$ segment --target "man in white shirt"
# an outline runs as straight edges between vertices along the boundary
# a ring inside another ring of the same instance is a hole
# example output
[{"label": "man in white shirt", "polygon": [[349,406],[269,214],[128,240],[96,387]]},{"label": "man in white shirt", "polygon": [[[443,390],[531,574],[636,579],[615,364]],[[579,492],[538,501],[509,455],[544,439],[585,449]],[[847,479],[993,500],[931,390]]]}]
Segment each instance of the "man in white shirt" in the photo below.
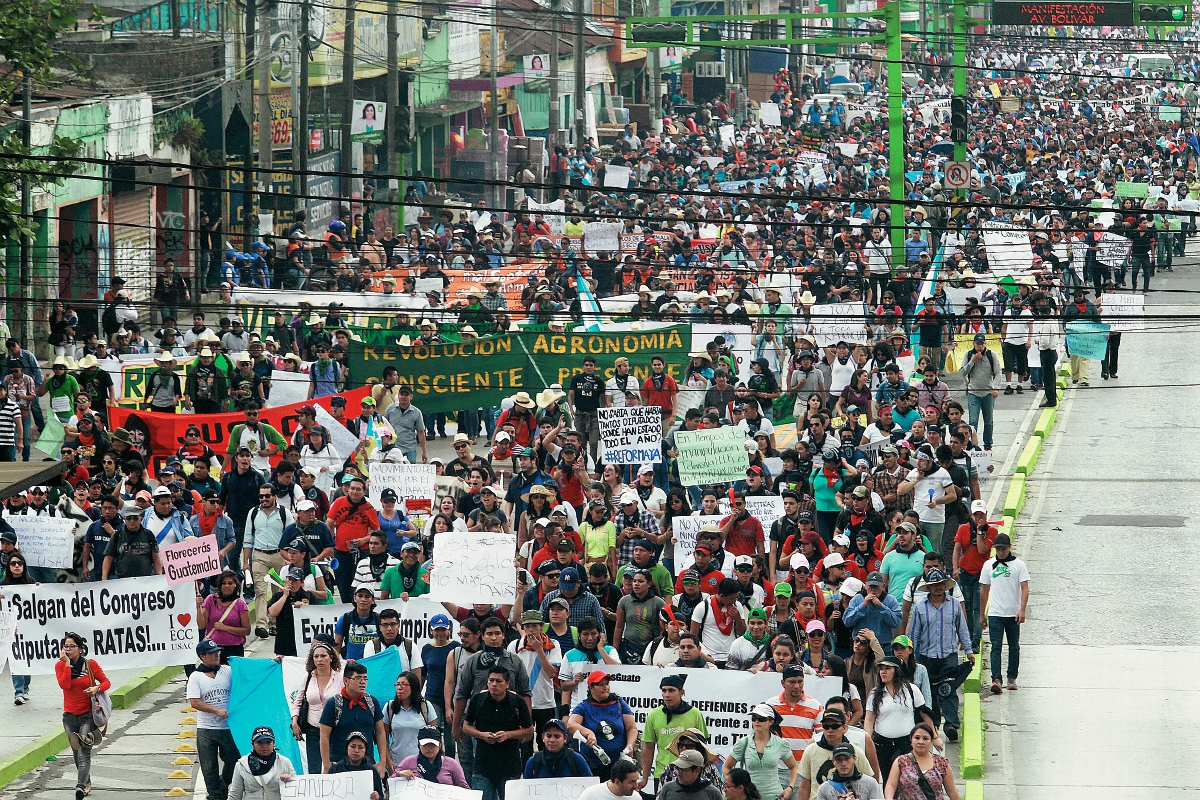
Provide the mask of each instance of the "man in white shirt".
[{"label": "man in white shirt", "polygon": [[990,670],[992,677],[992,693],[999,694],[1001,690],[1001,651],[1004,638],[1008,639],[1007,688],[1015,691],[1019,665],[1019,649],[1020,625],[1024,623],[1029,596],[1029,572],[1024,562],[1011,553],[1011,538],[1002,532],[996,535],[994,542],[994,557],[985,562],[980,574],[980,602],[981,626],[989,631],[990,645]]},{"label": "man in white shirt", "polygon": [[921,533],[934,543],[940,542],[945,521],[945,506],[957,499],[957,490],[947,470],[939,466],[930,445],[924,444],[918,448],[916,455],[916,467],[909,472],[906,480],[899,485],[896,493],[903,494],[912,491],[914,495],[913,505],[920,518]]},{"label": "man in white shirt", "polygon": [[229,727],[228,718],[228,706],[231,683],[231,667],[220,664],[221,647],[206,638],[196,646],[200,663],[188,678],[186,689],[187,700],[197,712],[197,749],[201,770],[204,776],[207,800],[224,800],[240,755]]},{"label": "man in white shirt", "polygon": [[579,800],[623,800],[629,798],[638,793],[638,785],[640,781],[639,767],[633,762],[626,759],[618,759],[612,766],[609,780],[587,788],[581,794]]},{"label": "man in white shirt", "polygon": [[541,736],[545,723],[556,716],[555,680],[558,676],[562,658],[561,648],[558,642],[544,633],[544,622],[541,612],[535,609],[524,611],[521,617],[523,636],[508,645],[508,651],[524,664],[528,674],[532,695],[532,714],[535,725],[535,735],[541,748]]},{"label": "man in white shirt", "polygon": [[1048,296],[1042,292],[1038,292],[1033,295],[1034,305],[1033,343],[1039,350],[1042,383],[1046,397],[1040,407],[1055,407],[1057,403],[1056,369],[1058,358],[1058,349],[1062,339],[1061,324],[1050,307]]}]

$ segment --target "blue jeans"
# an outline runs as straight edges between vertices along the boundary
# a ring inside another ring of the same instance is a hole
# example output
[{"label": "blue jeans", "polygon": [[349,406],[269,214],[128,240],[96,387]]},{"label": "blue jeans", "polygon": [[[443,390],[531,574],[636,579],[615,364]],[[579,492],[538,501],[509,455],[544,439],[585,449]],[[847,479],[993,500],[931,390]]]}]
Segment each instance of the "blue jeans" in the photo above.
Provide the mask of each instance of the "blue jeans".
[{"label": "blue jeans", "polygon": [[496,429],[496,423],[499,412],[499,407],[485,407],[483,410],[483,418],[484,428],[489,441],[493,440]]},{"label": "blue jeans", "polygon": [[14,691],[14,697],[21,696],[27,697],[29,693],[29,689],[31,681],[31,676],[27,675],[20,675],[12,674],[11,679]]},{"label": "blue jeans", "polygon": [[473,789],[482,792],[482,800],[504,800],[505,785],[503,781],[496,781],[489,777],[477,772],[470,777],[469,781]]},{"label": "blue jeans", "polygon": [[445,412],[432,412],[425,415],[427,439],[433,439],[437,430],[440,430],[441,435],[445,438],[445,432],[446,416]]},{"label": "blue jeans", "polygon": [[1007,677],[1011,682],[1018,677],[1020,655],[1019,651],[1020,625],[1015,617],[988,616],[990,647],[990,672],[993,680],[999,679],[1001,674],[1001,651],[1003,640],[1007,638],[1009,647],[1007,669]]},{"label": "blue jeans", "polygon": [[962,592],[964,599],[964,610],[967,616],[968,626],[971,635],[972,647],[975,652],[980,652],[981,632],[979,600],[980,594],[979,574],[973,574],[960,569],[958,576],[958,585]]},{"label": "blue jeans", "polygon": [[978,430],[978,421],[981,411],[984,419],[983,438],[984,448],[990,450],[993,444],[993,415],[995,400],[990,393],[980,396],[969,392],[967,396],[970,425]]},{"label": "blue jeans", "polygon": [[417,459],[417,450],[410,451],[403,451],[403,454],[409,462],[414,464],[419,463]]}]

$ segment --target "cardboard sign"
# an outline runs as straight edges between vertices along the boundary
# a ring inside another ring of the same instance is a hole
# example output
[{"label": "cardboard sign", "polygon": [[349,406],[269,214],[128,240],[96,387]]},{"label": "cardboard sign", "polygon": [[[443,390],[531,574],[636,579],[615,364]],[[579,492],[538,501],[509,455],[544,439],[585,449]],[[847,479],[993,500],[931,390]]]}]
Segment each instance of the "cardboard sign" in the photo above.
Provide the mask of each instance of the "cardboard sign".
[{"label": "cardboard sign", "polygon": [[432,464],[397,464],[386,462],[371,465],[371,475],[369,500],[377,508],[383,507],[379,496],[385,488],[392,488],[402,502],[411,499],[432,501],[435,497],[436,481],[436,467]]},{"label": "cardboard sign", "polygon": [[160,555],[168,585],[174,585],[204,578],[221,573],[222,567],[216,536],[191,537],[160,549]]},{"label": "cardboard sign", "polygon": [[1106,231],[1099,240],[1096,259],[1100,262],[1112,267],[1120,267],[1131,252],[1132,242],[1128,238]]},{"label": "cardboard sign", "polygon": [[1085,358],[1101,360],[1106,356],[1107,340],[1110,329],[1107,324],[1081,321],[1067,322],[1066,329],[1066,346],[1070,355]]},{"label": "cardboard sign", "polygon": [[607,164],[604,169],[604,188],[611,188],[624,189],[629,187],[629,182],[632,170],[627,166]]},{"label": "cardboard sign", "polygon": [[[435,642],[428,621],[438,614],[445,614],[445,608],[423,595],[406,602],[397,598],[376,601],[375,612],[394,607],[400,614],[400,636],[412,640],[414,654],[418,654],[423,646]],[[293,610],[295,637],[298,653],[305,653],[318,634],[333,635],[335,625],[342,616],[354,608],[351,604],[316,605],[310,604]],[[452,619],[451,638],[457,637],[458,622]]]},{"label": "cardboard sign", "polygon": [[1145,296],[1127,293],[1102,294],[1099,303],[1102,316],[1109,324],[1111,332],[1140,331],[1146,328],[1145,314]]},{"label": "cardboard sign", "polygon": [[674,436],[678,452],[678,466],[681,484],[685,486],[699,486],[743,480],[750,460],[744,446],[745,435],[739,428],[724,427],[713,429],[690,431],[679,430]]},{"label": "cardboard sign", "polygon": [[777,127],[781,125],[781,118],[779,106],[776,103],[766,102],[760,106],[760,118],[763,125]]},{"label": "cardboard sign", "polygon": [[813,334],[819,347],[831,347],[842,341],[853,343],[864,343],[868,340],[865,325],[865,306],[861,303],[832,303],[812,306],[810,310],[810,322]]},{"label": "cardboard sign", "polygon": [[374,790],[372,769],[332,774],[308,775],[298,775],[285,782],[279,782],[281,800],[369,800]]},{"label": "cardboard sign", "polygon": [[407,780],[400,778],[391,778],[388,782],[390,800],[482,800],[483,795],[481,791],[466,789],[452,785],[439,784],[419,779]]},{"label": "cardboard sign", "polygon": [[700,516],[677,517],[671,521],[672,531],[674,541],[674,560],[677,565],[681,565],[686,561],[690,561],[694,552],[698,533],[707,524],[718,525],[723,517],[719,515],[698,515]]},{"label": "cardboard sign", "polygon": [[595,776],[587,777],[570,777],[547,779],[528,779],[510,780],[505,783],[505,800],[577,800],[584,790],[599,783],[599,778]]},{"label": "cardboard sign", "polygon": [[439,602],[450,602],[458,605],[475,604],[512,604],[516,599],[516,538],[514,534],[447,532],[438,535],[433,569],[429,577],[431,590],[429,598]]},{"label": "cardboard sign", "polygon": [[18,547],[25,556],[28,565],[57,569],[69,569],[73,568],[74,533],[78,523],[71,517],[22,516],[9,516],[5,518],[16,532],[18,539]]},{"label": "cardboard sign", "polygon": [[620,235],[625,226],[619,222],[586,222],[583,228],[583,243],[584,249],[590,252],[596,252],[601,251],[613,253],[620,250]]},{"label": "cardboard sign", "polygon": [[1033,257],[1028,230],[1022,227],[989,223],[983,226],[983,238],[990,268],[996,278],[1029,270],[1033,263]]},{"label": "cardboard sign", "polygon": [[601,453],[605,463],[624,464],[660,463],[662,459],[662,413],[658,406],[635,406],[598,409],[598,424],[601,440]]}]

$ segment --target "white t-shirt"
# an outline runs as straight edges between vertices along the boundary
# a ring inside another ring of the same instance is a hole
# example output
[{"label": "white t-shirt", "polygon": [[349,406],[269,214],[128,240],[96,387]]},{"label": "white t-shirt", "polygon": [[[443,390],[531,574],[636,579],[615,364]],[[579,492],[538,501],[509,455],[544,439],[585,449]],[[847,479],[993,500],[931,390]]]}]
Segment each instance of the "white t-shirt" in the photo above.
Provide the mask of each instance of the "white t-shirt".
[{"label": "white t-shirt", "polygon": [[1021,583],[1029,581],[1029,574],[1026,564],[1020,559],[1015,557],[1005,562],[999,562],[993,557],[985,562],[980,574],[980,584],[990,586],[987,611],[988,616],[1007,617],[1016,618],[1021,609]]},{"label": "white t-shirt", "polygon": [[[570,704],[571,709],[587,699],[587,691],[586,676],[598,666],[588,660],[575,649],[563,656],[559,672],[559,682],[566,682],[578,679],[578,683],[573,691]],[[604,651],[611,656],[617,657],[617,651],[610,645],[605,645]],[[570,658],[571,653],[574,653],[578,660]]]},{"label": "white t-shirt", "polygon": [[547,639],[554,645],[546,654],[549,661],[556,668],[551,672],[543,671],[541,660],[536,652],[528,649],[521,649],[525,638],[523,637],[509,644],[507,650],[518,658],[525,667],[528,675],[532,693],[532,708],[537,709],[551,709],[556,707],[556,693],[554,681],[558,675],[562,660],[561,648],[557,640]]},{"label": "white t-shirt", "polygon": [[581,793],[579,800],[629,800],[615,794],[609,789],[607,780],[596,785],[590,786]]},{"label": "white t-shirt", "polygon": [[[887,738],[899,738],[908,736],[914,725],[915,709],[926,704],[919,688],[911,684],[906,688],[902,688],[894,698],[886,689],[882,692],[879,710],[877,714],[874,729],[875,733]],[[863,705],[868,709],[872,708],[873,691]],[[912,703],[910,706],[909,688],[912,693]]]},{"label": "white t-shirt", "polygon": [[[198,699],[211,706],[224,709],[228,706],[231,682],[231,667],[222,664],[214,675],[196,670],[187,680],[186,697],[190,699]],[[197,728],[212,730],[229,730],[228,721],[211,712],[197,711]]]},{"label": "white t-shirt", "polygon": [[[727,635],[722,633],[718,627],[709,597],[705,601],[695,608],[691,617],[692,621],[700,620],[702,623],[701,640],[715,661],[722,662],[727,661],[734,641],[741,635],[736,632],[736,624]],[[738,601],[736,608],[744,622],[748,610]]]},{"label": "white t-shirt", "polygon": [[1026,346],[1031,343],[1032,335],[1031,330],[1032,314],[1029,309],[1024,309],[1018,317],[1006,316],[1003,321],[1007,327],[1007,332],[1004,338],[1004,343]]},{"label": "white t-shirt", "polygon": [[916,480],[913,504],[919,515],[921,522],[932,524],[942,524],[945,520],[945,504],[938,504],[933,508],[929,508],[927,504],[932,500],[936,500],[945,494],[945,488],[954,484],[949,474],[944,468],[939,467],[936,471],[928,475],[923,475],[915,468],[909,472],[906,481],[910,482]]}]

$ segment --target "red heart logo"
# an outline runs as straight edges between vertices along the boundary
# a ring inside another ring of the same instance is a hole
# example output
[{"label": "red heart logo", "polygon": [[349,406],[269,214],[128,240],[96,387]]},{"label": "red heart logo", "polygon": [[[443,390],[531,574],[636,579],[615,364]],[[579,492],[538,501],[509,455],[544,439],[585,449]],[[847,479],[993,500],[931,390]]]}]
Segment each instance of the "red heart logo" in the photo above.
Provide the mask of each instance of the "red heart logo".
[{"label": "red heart logo", "polygon": [[192,619],[192,615],[187,613],[177,615],[177,619],[182,626],[187,626]]}]

